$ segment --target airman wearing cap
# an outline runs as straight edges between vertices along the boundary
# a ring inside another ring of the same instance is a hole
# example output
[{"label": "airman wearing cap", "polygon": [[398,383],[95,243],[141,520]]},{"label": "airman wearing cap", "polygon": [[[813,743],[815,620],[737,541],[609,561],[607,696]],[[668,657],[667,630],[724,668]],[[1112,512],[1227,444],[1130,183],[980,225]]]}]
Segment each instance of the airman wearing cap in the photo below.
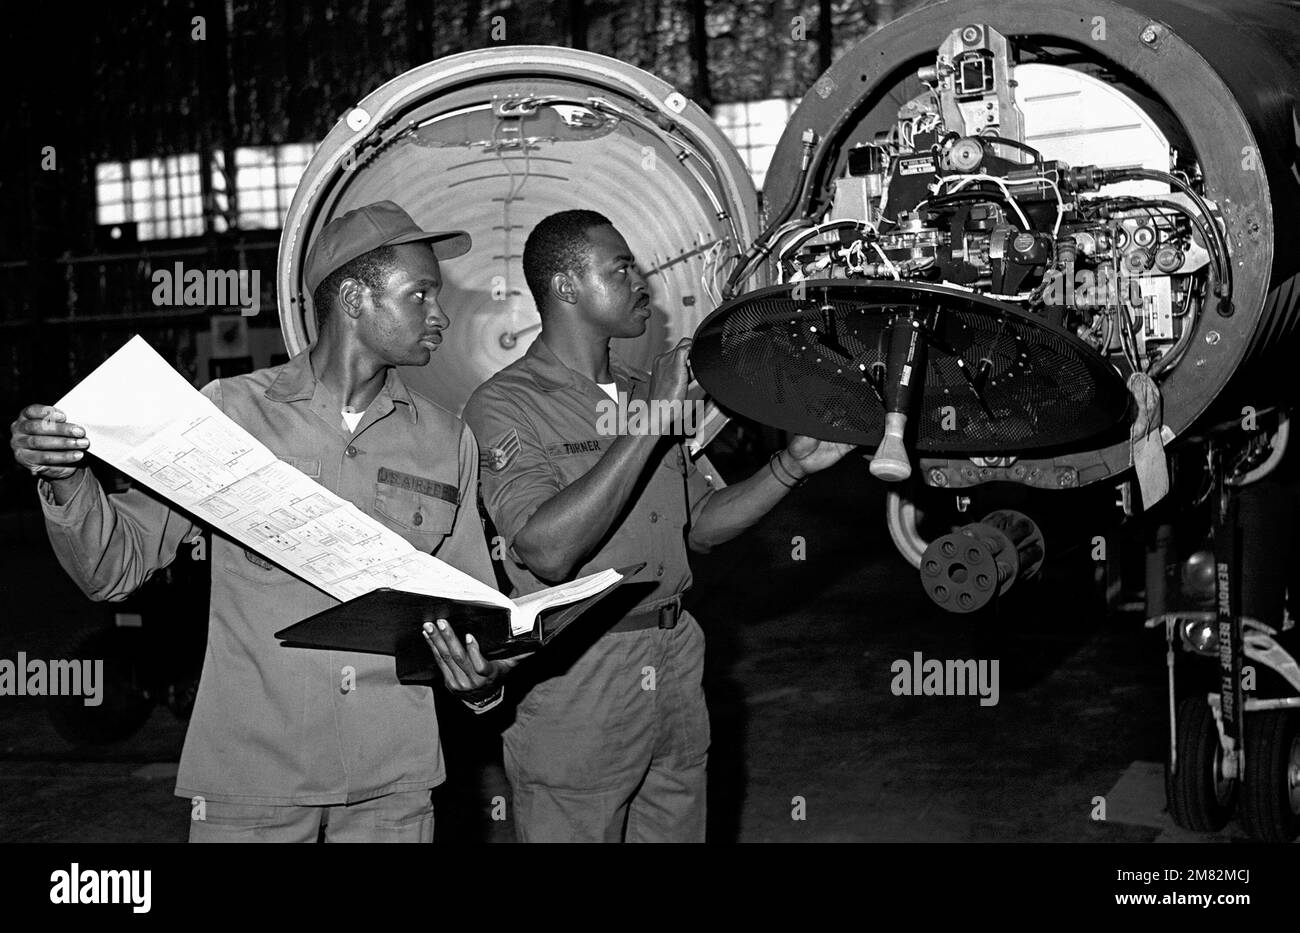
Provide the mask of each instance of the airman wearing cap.
[{"label": "airman wearing cap", "polygon": [[[281,647],[272,633],[337,603],[331,597],[214,532],[210,624],[203,673],[180,764],[176,794],[187,799],[191,841],[303,840],[429,841],[434,823],[429,790],[445,779],[434,701],[429,686],[399,684],[390,657]],[[476,506],[478,450],[473,436],[457,417],[405,386],[395,367],[427,364],[450,323],[439,304],[440,262],[468,252],[471,238],[462,231],[423,231],[399,205],[387,200],[350,211],[324,225],[308,252],[302,276],[317,314],[316,343],[282,365],[211,382],[202,391],[215,405],[280,457],[425,551],[490,584],[494,578]],[[48,405],[30,405],[10,427],[15,459],[36,476],[50,540],[60,563],[90,599],[115,601],[133,592],[202,531],[196,522],[140,487],[109,496],[88,469],[86,433]],[[470,702],[486,708],[506,664],[484,660],[455,641],[438,643],[451,665],[440,659],[446,686]]]}]

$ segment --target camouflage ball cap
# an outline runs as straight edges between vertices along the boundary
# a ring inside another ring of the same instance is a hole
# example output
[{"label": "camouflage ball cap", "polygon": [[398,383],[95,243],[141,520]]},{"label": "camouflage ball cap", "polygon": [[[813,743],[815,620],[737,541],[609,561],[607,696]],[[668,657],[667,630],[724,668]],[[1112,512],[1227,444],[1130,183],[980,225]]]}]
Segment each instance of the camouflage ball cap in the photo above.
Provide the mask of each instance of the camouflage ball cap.
[{"label": "camouflage ball cap", "polygon": [[419,227],[405,210],[395,203],[385,200],[356,208],[328,222],[316,238],[308,252],[304,268],[304,283],[308,294],[312,296],[321,282],[331,273],[352,260],[376,248],[416,242],[429,242],[438,260],[450,259],[466,254],[472,246],[470,235],[465,231],[426,231]]}]

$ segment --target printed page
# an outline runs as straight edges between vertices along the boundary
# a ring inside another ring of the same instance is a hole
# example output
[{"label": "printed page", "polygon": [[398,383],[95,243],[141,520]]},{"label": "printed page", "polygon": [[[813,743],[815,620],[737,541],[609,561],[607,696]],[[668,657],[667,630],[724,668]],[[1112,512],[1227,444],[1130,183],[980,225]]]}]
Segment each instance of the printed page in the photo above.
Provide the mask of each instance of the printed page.
[{"label": "printed page", "polygon": [[547,609],[579,601],[598,594],[621,580],[623,575],[612,569],[608,569],[572,581],[519,597],[515,602],[517,609],[512,618],[512,631],[517,635],[531,630],[538,614]]},{"label": "printed page", "polygon": [[282,461],[187,382],[137,335],[56,404],[69,420],[85,427],[93,454],[246,547],[342,602],[382,587],[515,609],[510,598],[433,556],[418,551],[401,536]]},{"label": "printed page", "polygon": [[494,588],[409,544],[403,537],[278,458],[192,386],[137,335],[56,404],[71,422],[85,427],[92,453],[220,532],[342,602],[382,587],[510,609],[514,635],[528,633],[542,609],[586,598],[618,582],[622,575],[610,570],[530,595],[523,609]]},{"label": "printed page", "polygon": [[[702,420],[696,427],[695,433],[687,442],[688,451],[693,456],[698,455],[708,444],[712,442],[731,419],[718,407],[711,397],[706,403]],[[688,402],[693,402],[694,398],[688,397]]]}]

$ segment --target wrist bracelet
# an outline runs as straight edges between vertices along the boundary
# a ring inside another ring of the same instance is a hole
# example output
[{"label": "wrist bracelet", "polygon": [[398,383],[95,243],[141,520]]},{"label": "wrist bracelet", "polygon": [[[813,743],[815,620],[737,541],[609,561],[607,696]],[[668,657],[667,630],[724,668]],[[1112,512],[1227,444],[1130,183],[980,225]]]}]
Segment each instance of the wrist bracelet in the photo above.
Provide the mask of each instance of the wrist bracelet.
[{"label": "wrist bracelet", "polygon": [[789,451],[782,450],[777,452],[776,458],[777,464],[797,486],[803,485],[806,480],[806,476],[802,477],[796,477],[789,469],[785,467],[783,462],[780,458],[780,453]]},{"label": "wrist bracelet", "polygon": [[[780,483],[788,489],[792,489],[802,485],[803,480],[795,477],[780,463],[779,458],[780,451],[778,451],[769,458],[768,465],[774,477]],[[786,482],[777,471],[776,465],[779,465],[782,471],[790,478],[791,482]]]},{"label": "wrist bracelet", "polygon": [[504,685],[497,685],[490,690],[492,691],[486,693],[482,690],[474,691],[468,691],[462,696],[462,700],[468,704],[478,707],[484,706],[500,697],[504,689]]}]

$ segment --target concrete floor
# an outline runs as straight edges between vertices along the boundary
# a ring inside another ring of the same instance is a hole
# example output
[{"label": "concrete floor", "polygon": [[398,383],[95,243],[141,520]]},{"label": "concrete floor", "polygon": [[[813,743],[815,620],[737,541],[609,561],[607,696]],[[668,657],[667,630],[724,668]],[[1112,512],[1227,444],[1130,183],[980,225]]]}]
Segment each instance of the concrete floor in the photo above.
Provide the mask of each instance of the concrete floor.
[{"label": "concrete floor", "polygon": [[[1178,831],[1165,815],[1160,764],[1166,742],[1163,643],[1134,613],[1105,620],[1087,599],[1088,582],[1051,577],[1020,594],[1029,610],[1011,625],[948,615],[932,607],[883,531],[881,485],[866,481],[862,463],[854,458],[795,493],[748,536],[697,561],[693,607],[711,639],[707,684],[714,732],[710,795],[710,839],[717,841],[1228,841],[1242,837],[1235,824],[1213,837]],[[171,795],[185,725],[160,708],[131,740],[103,748],[72,747],[51,729],[43,699],[0,697],[0,841],[181,841],[187,836],[188,803]],[[33,515],[11,519],[0,531],[0,658],[54,656],[72,634],[100,618],[56,566]],[[513,828],[490,818],[492,798],[507,793],[496,734],[457,709],[442,717],[451,779],[439,792],[439,841],[511,840]],[[890,691],[891,663],[920,651],[924,658],[1000,660],[1000,702],[987,708],[974,697],[898,697]],[[792,560],[792,537],[806,540],[806,560]],[[1097,796],[1106,798],[1106,821],[1091,819]]]}]

